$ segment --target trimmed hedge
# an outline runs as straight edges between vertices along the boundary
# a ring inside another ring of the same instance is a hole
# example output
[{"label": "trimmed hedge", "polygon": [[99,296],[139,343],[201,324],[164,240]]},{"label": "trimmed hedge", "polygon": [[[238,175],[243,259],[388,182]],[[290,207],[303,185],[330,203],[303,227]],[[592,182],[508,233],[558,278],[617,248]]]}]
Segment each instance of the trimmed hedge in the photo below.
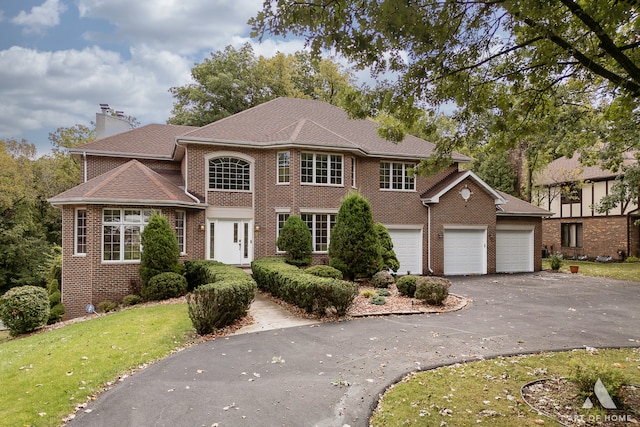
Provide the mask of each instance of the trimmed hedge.
[{"label": "trimmed hedge", "polygon": [[187,281],[183,275],[172,272],[164,272],[151,277],[147,283],[142,285],[142,297],[146,300],[161,300],[179,297],[183,295],[187,292]]},{"label": "trimmed hedge", "polygon": [[31,286],[21,286],[12,288],[0,297],[0,318],[5,326],[9,328],[11,336],[15,336],[36,330],[47,324],[50,313],[50,307],[49,296],[47,290],[41,287]]},{"label": "trimmed hedge", "polygon": [[198,334],[205,335],[230,324],[246,315],[252,301],[254,300],[257,288],[256,283],[249,274],[238,268],[213,261],[185,261],[187,283],[195,289],[187,296],[188,310],[191,321]]},{"label": "trimmed hedge", "polygon": [[278,257],[269,257],[255,260],[251,264],[254,278],[259,288],[281,299],[297,306],[308,312],[323,316],[334,310],[339,315],[345,315],[353,300],[359,292],[356,284],[341,280],[315,276],[285,262],[284,258]]},{"label": "trimmed hedge", "polygon": [[326,265],[316,265],[310,267],[303,270],[305,273],[320,277],[325,277],[337,279],[343,279],[343,275],[341,271],[333,267]]}]

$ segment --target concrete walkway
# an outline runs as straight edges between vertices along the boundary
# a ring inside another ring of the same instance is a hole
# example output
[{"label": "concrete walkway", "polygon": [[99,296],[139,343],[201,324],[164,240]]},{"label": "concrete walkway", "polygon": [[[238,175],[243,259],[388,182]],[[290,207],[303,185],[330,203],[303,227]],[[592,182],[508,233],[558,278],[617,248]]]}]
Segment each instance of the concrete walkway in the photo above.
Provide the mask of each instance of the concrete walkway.
[{"label": "concrete walkway", "polygon": [[69,427],[122,426],[274,426],[365,427],[380,395],[391,385],[410,372],[445,364],[504,355],[572,348],[640,346],[640,283],[600,279],[568,274],[543,272],[534,274],[481,276],[453,278],[452,291],[474,300],[468,308],[454,313],[394,316],[266,330],[216,339],[177,353],[122,381],[92,402],[69,423]]},{"label": "concrete walkway", "polygon": [[254,323],[237,330],[234,335],[244,334],[256,332],[261,332],[298,326],[312,325],[319,323],[317,320],[300,318],[293,315],[263,295],[258,293],[250,308],[249,312],[254,319]]}]

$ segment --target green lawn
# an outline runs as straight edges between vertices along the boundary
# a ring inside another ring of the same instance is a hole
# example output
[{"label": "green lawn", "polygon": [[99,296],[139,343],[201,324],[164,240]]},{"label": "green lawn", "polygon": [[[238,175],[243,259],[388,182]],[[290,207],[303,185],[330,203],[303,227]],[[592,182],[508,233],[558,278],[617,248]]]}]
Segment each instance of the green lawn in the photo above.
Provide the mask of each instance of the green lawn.
[{"label": "green lawn", "polygon": [[[586,276],[604,277],[616,279],[640,282],[640,262],[630,263],[623,262],[623,263],[616,262],[612,263],[604,263],[584,261],[563,260],[560,271],[564,271],[569,272],[569,265],[575,265],[579,266],[578,274],[588,275]],[[550,269],[550,264],[548,259],[543,259],[543,269]]]},{"label": "green lawn", "polygon": [[[559,424],[537,413],[526,404],[520,394],[521,387],[533,380],[570,375],[572,363],[582,367],[605,367],[623,375],[627,384],[640,384],[640,349],[623,349],[619,350],[598,350],[594,355],[584,350],[504,358],[454,365],[412,374],[388,390],[382,398],[369,424],[375,427],[412,426],[464,426],[489,425],[493,427],[534,426],[540,425],[555,426]],[[589,412],[584,412],[586,418],[599,410],[594,408]]]},{"label": "green lawn", "polygon": [[0,408],[0,424],[10,426],[58,426],[67,415],[73,412],[74,408],[99,392],[103,386],[129,371],[166,356],[178,348],[182,348],[193,329],[187,310],[185,303],[137,307],[70,325],[47,332],[0,342],[0,377],[2,381],[2,404]]}]

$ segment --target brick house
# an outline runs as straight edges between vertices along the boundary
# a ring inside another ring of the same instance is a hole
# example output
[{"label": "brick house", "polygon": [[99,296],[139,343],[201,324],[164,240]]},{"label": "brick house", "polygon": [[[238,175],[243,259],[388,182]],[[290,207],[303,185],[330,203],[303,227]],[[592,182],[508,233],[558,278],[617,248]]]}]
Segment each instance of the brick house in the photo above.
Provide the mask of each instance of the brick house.
[{"label": "brick house", "polygon": [[452,166],[428,178],[409,175],[410,168],[433,153],[434,145],[410,135],[398,145],[380,138],[373,120],[351,120],[342,109],[319,101],[279,98],[200,128],[154,124],[112,135],[70,150],[82,163],[83,183],[49,200],[63,211],[63,301],[71,318],[83,314],[86,304],[119,299],[136,291],[140,249],[140,233],[153,210],[163,213],[175,228],[183,259],[211,259],[246,267],[254,258],[277,254],[276,236],[289,215],[298,214],[312,230],[314,246],[313,263],[326,263],[330,232],[343,197],[350,191],[358,191],[370,201],[375,220],[387,225],[401,264],[399,273],[436,274],[479,274],[541,270],[542,217],[549,212],[492,189],[471,171],[460,171],[457,166],[471,159],[455,153]]},{"label": "brick house", "polygon": [[[610,256],[614,259],[620,260],[629,255],[640,256],[640,227],[633,224],[640,216],[638,201],[620,205],[606,213],[598,213],[594,206],[605,196],[609,194],[618,174],[597,166],[582,166],[577,155],[571,158],[562,157],[552,162],[538,174],[533,199],[536,204],[554,213],[552,217],[546,218],[543,222],[542,243],[549,253],[561,253],[566,257],[584,257]],[[636,162],[632,153],[625,153],[624,164],[629,166]]]}]

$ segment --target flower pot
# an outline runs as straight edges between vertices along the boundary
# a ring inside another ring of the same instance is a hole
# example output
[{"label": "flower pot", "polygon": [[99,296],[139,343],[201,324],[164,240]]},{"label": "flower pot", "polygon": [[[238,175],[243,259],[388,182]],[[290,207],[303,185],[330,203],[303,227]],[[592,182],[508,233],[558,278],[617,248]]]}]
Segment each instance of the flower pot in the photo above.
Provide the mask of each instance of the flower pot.
[{"label": "flower pot", "polygon": [[574,265],[569,265],[571,273],[576,274],[574,273],[578,273],[579,267],[580,266]]}]

